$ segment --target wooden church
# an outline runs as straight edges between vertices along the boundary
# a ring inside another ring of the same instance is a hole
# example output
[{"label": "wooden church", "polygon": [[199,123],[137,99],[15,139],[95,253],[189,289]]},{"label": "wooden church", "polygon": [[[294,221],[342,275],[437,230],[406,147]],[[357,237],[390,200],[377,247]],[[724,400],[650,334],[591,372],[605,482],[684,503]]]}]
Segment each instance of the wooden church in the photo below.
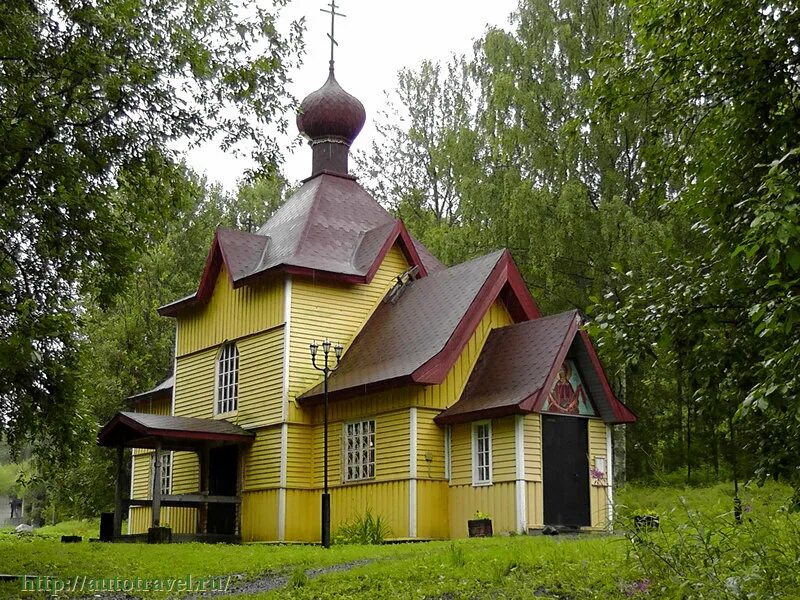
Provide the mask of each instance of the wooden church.
[{"label": "wooden church", "polygon": [[[611,425],[635,421],[633,413],[615,397],[576,310],[543,317],[507,249],[445,267],[348,174],[348,149],[366,121],[363,105],[338,85],[332,67],[326,83],[303,100],[296,122],[313,149],[312,174],[259,231],[217,230],[196,293],[160,308],[159,313],[176,321],[174,374],[156,388],[130,398],[130,411],[117,414],[98,434],[98,444],[117,448],[120,463],[124,448],[133,448],[130,491],[117,487],[116,536],[125,509],[129,507],[128,534],[137,535],[159,526],[198,539],[228,536],[243,540],[318,541],[321,534],[321,492],[328,482],[332,528],[369,511],[386,519],[396,539],[442,539],[468,536],[468,521],[479,511],[491,517],[495,533],[532,531],[550,525],[601,531],[610,525],[612,502]],[[332,371],[327,381],[327,421],[323,374],[312,364],[311,344],[319,367],[327,350]]]}]

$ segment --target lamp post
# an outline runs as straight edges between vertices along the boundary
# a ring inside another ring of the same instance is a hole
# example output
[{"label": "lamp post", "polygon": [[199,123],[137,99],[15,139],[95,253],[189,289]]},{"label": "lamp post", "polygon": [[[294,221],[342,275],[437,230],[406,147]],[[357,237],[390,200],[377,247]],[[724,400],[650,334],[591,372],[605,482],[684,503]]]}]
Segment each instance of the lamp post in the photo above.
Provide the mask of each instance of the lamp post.
[{"label": "lamp post", "polygon": [[[321,345],[324,357],[323,367],[317,364],[317,355],[320,345],[314,341],[309,345],[313,368],[323,372],[324,378],[324,487],[321,502],[321,537],[322,547],[330,548],[330,498],[328,489],[328,379],[330,374],[338,368],[343,349],[340,343],[333,344],[326,338]],[[331,348],[334,350],[335,366],[329,365],[329,359]]]}]

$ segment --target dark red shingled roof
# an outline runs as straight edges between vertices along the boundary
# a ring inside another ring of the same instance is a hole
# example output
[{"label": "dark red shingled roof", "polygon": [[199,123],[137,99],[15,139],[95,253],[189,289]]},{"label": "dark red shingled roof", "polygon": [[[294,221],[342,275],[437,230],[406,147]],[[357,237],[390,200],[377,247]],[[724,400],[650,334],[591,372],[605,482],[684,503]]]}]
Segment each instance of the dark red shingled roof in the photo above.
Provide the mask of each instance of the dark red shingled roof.
[{"label": "dark red shingled roof", "polygon": [[590,397],[604,420],[613,423],[633,422],[637,417],[615,397],[598,362],[593,361],[596,355],[589,339],[579,329],[581,320],[577,310],[541,318],[493,330],[487,340],[460,399],[435,418],[439,424],[465,422],[514,414],[539,411],[543,401],[553,384],[560,365],[568,357],[574,360],[587,388]]},{"label": "dark red shingled roof", "polygon": [[143,400],[154,399],[160,397],[167,397],[171,396],[172,391],[174,384],[174,374],[171,374],[164,380],[153,388],[149,390],[130,396],[125,399],[129,402],[137,402]]},{"label": "dark red shingled roof", "polygon": [[[383,302],[376,310],[343,356],[340,367],[329,379],[329,391],[333,397],[345,397],[387,387],[402,381],[421,383],[441,383],[462,351],[483,316],[497,298],[501,296],[515,320],[527,320],[540,315],[507,250],[501,250],[437,272],[408,284],[395,303]],[[323,386],[319,385],[301,396],[300,403],[312,403],[320,400]]]},{"label": "dark red shingled roof", "polygon": [[392,245],[398,243],[410,264],[419,266],[421,276],[444,267],[420,243],[412,238],[401,221],[394,218],[382,207],[351,177],[322,174],[307,181],[272,217],[257,233],[226,229],[218,229],[211,247],[197,293],[160,308],[159,313],[165,316],[176,316],[183,308],[206,300],[211,296],[221,265],[225,264],[232,286],[239,287],[274,269],[280,269],[293,274],[326,278],[352,283],[369,283]]},{"label": "dark red shingled roof", "polygon": [[230,422],[222,419],[207,419],[158,415],[145,413],[119,412],[99,431],[96,442],[102,446],[119,446],[143,448],[155,448],[160,444],[164,450],[188,449],[195,448],[200,444],[206,442],[252,443],[253,434]]}]

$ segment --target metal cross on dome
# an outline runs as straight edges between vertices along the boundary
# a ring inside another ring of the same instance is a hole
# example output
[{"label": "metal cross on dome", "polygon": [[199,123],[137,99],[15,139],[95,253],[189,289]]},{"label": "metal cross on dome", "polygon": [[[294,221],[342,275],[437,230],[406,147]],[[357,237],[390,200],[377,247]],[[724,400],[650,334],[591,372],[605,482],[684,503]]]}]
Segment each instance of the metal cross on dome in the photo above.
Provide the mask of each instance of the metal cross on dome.
[{"label": "metal cross on dome", "polygon": [[329,9],[320,9],[320,11],[331,15],[331,30],[329,34],[327,34],[331,42],[331,48],[330,67],[333,68],[334,60],[334,47],[339,45],[335,38],[335,16],[345,17],[347,16],[336,11],[338,7],[335,0],[332,0],[328,5]]}]

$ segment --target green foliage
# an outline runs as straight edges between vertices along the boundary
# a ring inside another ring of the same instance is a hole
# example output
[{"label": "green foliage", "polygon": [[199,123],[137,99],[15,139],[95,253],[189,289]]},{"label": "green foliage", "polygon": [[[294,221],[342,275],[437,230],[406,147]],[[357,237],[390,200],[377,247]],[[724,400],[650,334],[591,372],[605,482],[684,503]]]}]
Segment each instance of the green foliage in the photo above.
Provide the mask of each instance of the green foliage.
[{"label": "green foliage", "polygon": [[743,523],[737,525],[729,512],[718,516],[699,513],[684,504],[680,521],[661,518],[659,529],[641,528],[632,535],[631,558],[639,563],[644,574],[653,585],[653,592],[662,598],[700,598],[707,599],[768,598],[792,597],[800,587],[800,573],[796,567],[800,558],[800,516],[783,512],[770,514],[746,513]]},{"label": "green foliage", "polygon": [[308,582],[308,577],[303,567],[297,567],[293,572],[287,584],[289,588],[297,588],[305,586]]},{"label": "green foliage", "polygon": [[451,563],[454,567],[463,567],[466,563],[466,555],[464,550],[464,546],[455,542],[451,542],[449,549],[448,556]]},{"label": "green foliage", "polygon": [[[796,77],[797,48],[791,40],[798,27],[798,10],[792,3],[769,4],[652,0],[637,4],[633,24],[636,52],[631,56],[626,48],[616,48],[617,56],[629,58],[598,80],[594,91],[603,106],[615,113],[634,100],[652,107],[653,117],[647,128],[646,168],[642,172],[646,196],[688,225],[663,247],[659,270],[643,282],[622,274],[617,285],[630,289],[626,298],[607,297],[598,312],[599,333],[606,352],[630,363],[654,362],[674,377],[676,394],[686,407],[687,437],[690,428],[719,453],[719,437],[726,438],[726,456],[739,473],[757,468],[761,476],[789,476],[799,483],[795,457],[800,446],[800,406],[797,402],[798,360],[797,247],[799,226],[796,196],[800,177],[796,147],[800,115]],[[757,464],[747,464],[748,457],[755,457]]]},{"label": "green foliage", "polygon": [[375,545],[382,544],[384,540],[392,535],[392,532],[384,517],[380,515],[373,515],[372,511],[368,508],[363,516],[356,516],[340,525],[333,533],[333,541],[337,544],[356,544],[367,545],[371,544]]},{"label": "green foliage", "polygon": [[[731,511],[732,486],[722,484],[709,488],[626,487],[617,494],[625,506],[617,517],[619,524],[645,507],[655,508],[660,516],[660,529],[643,531],[631,538],[604,535],[499,537],[413,544],[369,545],[336,545],[329,549],[311,546],[173,544],[143,548],[133,544],[59,544],[52,529],[47,537],[36,535],[23,538],[0,532],[0,562],[7,572],[92,577],[114,576],[151,578],[243,574],[247,580],[266,574],[292,574],[286,587],[255,596],[262,598],[522,598],[539,597],[585,599],[662,598],[795,598],[799,588],[797,565],[800,541],[798,516],[779,509],[793,492],[789,487],[772,483],[741,490],[746,512],[743,526],[734,526]],[[0,597],[19,598],[19,583],[0,584]],[[305,571],[358,562],[365,563],[309,577]],[[64,532],[72,533],[76,524],[65,524]]]},{"label": "green foliage", "polygon": [[25,469],[25,466],[13,463],[7,464],[0,464],[0,495],[13,495],[17,496],[22,490],[19,481],[20,476]]},{"label": "green foliage", "polygon": [[184,208],[177,197],[146,192],[171,185],[176,171],[175,140],[195,143],[219,136],[225,148],[248,142],[264,171],[274,167],[277,154],[275,141],[263,133],[268,124],[284,128],[283,115],[292,102],[284,86],[299,50],[302,24],[289,23],[287,34],[277,30],[279,0],[272,10],[258,7],[245,11],[233,0],[129,0],[50,2],[36,0],[0,4],[0,188],[0,414],[0,428],[15,451],[32,442],[43,462],[51,463],[70,457],[89,422],[76,407],[82,384],[79,376],[80,321],[85,315],[87,297],[109,306],[141,248]]}]

